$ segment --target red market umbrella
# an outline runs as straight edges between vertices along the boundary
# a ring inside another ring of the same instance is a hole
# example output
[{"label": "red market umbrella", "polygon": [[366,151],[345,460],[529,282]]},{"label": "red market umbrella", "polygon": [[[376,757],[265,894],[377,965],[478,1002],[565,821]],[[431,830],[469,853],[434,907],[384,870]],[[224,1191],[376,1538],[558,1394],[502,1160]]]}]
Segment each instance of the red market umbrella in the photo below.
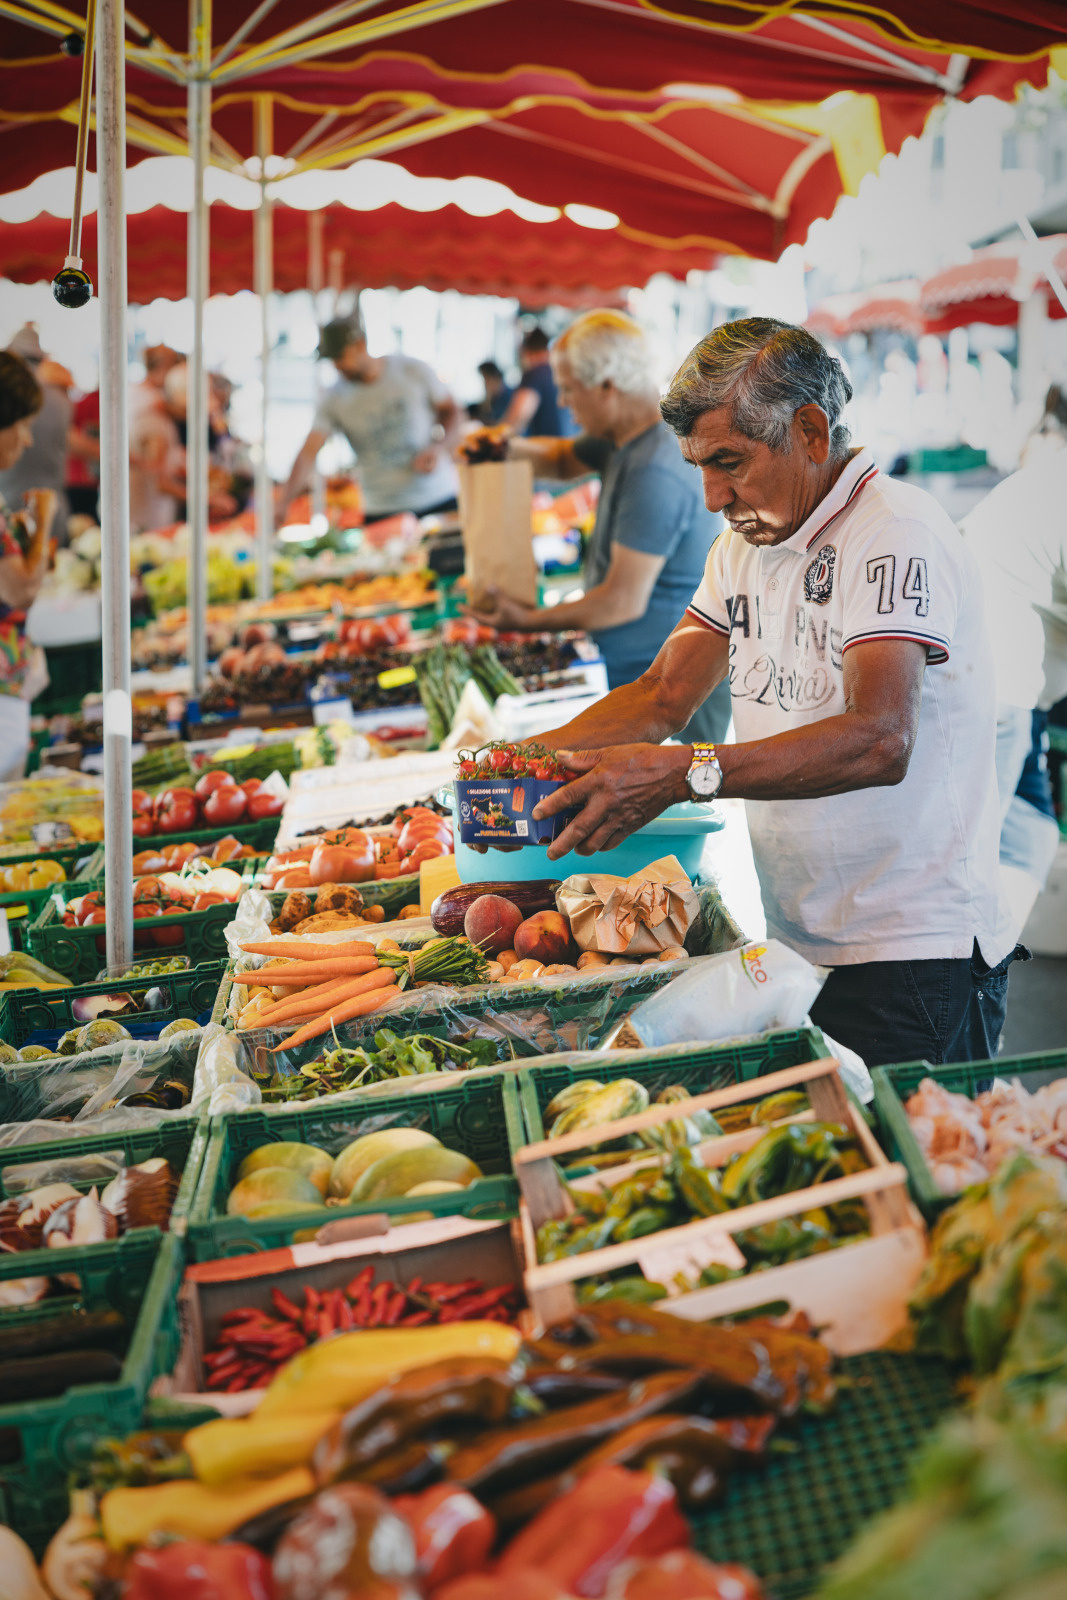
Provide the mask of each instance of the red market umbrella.
[{"label": "red market umbrella", "polygon": [[[1044,259],[1051,254],[1053,268],[1062,276],[1067,272],[1067,234],[1032,243],[1024,240],[994,245],[974,252],[970,260],[946,269],[922,283],[919,300],[927,331],[940,334],[974,323],[1012,325],[1018,320],[1020,304],[1044,284]],[[1049,316],[1063,318],[1064,310],[1046,285]]]},{"label": "red market umbrella", "polygon": [[[657,271],[683,278],[689,270],[708,270],[717,258],[705,249],[662,250],[623,236],[618,230],[591,230],[564,218],[541,224],[527,222],[511,211],[475,218],[452,204],[430,212],[415,212],[394,203],[366,212],[336,204],[323,208],[323,248],[343,252],[343,282],[361,287],[425,287],[514,296],[529,304],[598,305],[621,287],[642,285]],[[185,253],[187,214],[160,205],[128,217],[129,297],[132,302],[183,298],[187,292]],[[68,221],[46,214],[22,223],[0,222],[0,275],[20,283],[49,279],[66,248]],[[254,213],[215,203],[211,208],[210,293],[231,294],[252,285]],[[308,286],[309,213],[277,203],[273,209],[275,289],[285,292]],[[96,277],[96,215],[91,213],[84,221],[83,248],[87,270]]]}]

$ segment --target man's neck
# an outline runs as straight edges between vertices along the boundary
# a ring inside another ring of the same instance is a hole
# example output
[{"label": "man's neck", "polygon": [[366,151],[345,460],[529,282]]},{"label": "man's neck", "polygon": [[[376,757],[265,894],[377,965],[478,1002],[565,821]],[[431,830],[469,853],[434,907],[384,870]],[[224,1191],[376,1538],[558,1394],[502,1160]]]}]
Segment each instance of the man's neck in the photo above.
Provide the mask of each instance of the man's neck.
[{"label": "man's neck", "polygon": [[621,448],[647,431],[661,420],[658,401],[645,396],[633,396],[626,399],[606,436],[616,448]]}]

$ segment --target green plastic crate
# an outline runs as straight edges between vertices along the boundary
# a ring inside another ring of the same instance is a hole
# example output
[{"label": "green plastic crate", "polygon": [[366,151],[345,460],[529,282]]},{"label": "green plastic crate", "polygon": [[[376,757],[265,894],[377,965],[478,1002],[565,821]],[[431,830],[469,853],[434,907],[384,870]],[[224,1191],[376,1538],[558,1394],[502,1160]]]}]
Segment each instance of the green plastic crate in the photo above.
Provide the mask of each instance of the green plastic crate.
[{"label": "green plastic crate", "polygon": [[[40,961],[78,984],[92,983],[106,956],[96,939],[104,940],[106,926],[68,927],[63,924],[61,906],[86,892],[86,884],[58,885],[27,931],[28,950]],[[135,949],[148,959],[150,951],[168,955],[187,954],[191,965],[227,959],[229,954],[225,938],[225,928],[236,914],[237,907],[235,902],[208,907],[204,910],[143,920],[134,924]],[[181,937],[172,945],[157,945],[150,935],[163,930],[175,930]]]},{"label": "green plastic crate", "polygon": [[631,1078],[647,1087],[651,1099],[669,1085],[680,1084],[695,1096],[829,1056],[830,1052],[819,1028],[810,1028],[772,1032],[739,1043],[664,1046],[635,1052],[585,1052],[579,1060],[557,1065],[550,1059],[525,1065],[519,1074],[519,1092],[527,1141],[534,1144],[546,1138],[542,1113],[558,1093],[580,1079],[597,1078],[606,1083],[622,1077]]},{"label": "green plastic crate", "polygon": [[[133,844],[135,855],[147,850],[163,849],[178,843],[190,842],[198,846],[214,844],[220,839],[231,836],[265,856],[270,855],[280,824],[280,816],[244,823],[239,823],[230,828],[222,827],[147,836],[134,836]],[[87,870],[81,874],[82,880],[103,876],[104,846],[99,846],[91,871]]]},{"label": "green plastic crate", "polygon": [[[156,1127],[73,1137],[0,1148],[0,1197],[6,1198],[11,1191],[12,1171],[39,1163],[75,1159],[98,1154],[120,1154],[127,1168],[154,1157],[164,1157],[180,1180],[170,1219],[171,1230],[180,1237],[185,1231],[208,1142],[209,1120],[189,1118],[164,1122]],[[51,1248],[17,1254],[26,1276],[56,1271],[57,1252]],[[157,1235],[166,1230],[140,1228],[122,1237]],[[92,1184],[79,1180],[72,1185],[87,1194]],[[0,1328],[6,1314],[0,1311]]]},{"label": "green plastic crate", "polygon": [[694,1545],[713,1561],[744,1563],[762,1579],[771,1600],[800,1600],[813,1594],[826,1568],[844,1552],[871,1519],[899,1499],[907,1489],[914,1458],[930,1433],[958,1401],[951,1370],[937,1359],[873,1352],[843,1359],[837,1368],[843,1381],[833,1411],[825,1417],[803,1419],[795,1436],[800,1447],[790,1454],[772,1454],[755,1469],[733,1473],[724,1503],[694,1523]]},{"label": "green plastic crate", "polygon": [[[380,1086],[355,1099],[241,1111],[214,1118],[189,1224],[189,1246],[194,1259],[205,1260],[288,1246],[296,1235],[309,1236],[326,1223],[350,1216],[386,1212],[395,1218],[414,1212],[495,1220],[517,1214],[519,1189],[511,1173],[511,1148],[521,1140],[521,1120],[513,1073],[475,1072],[457,1085],[402,1093]],[[242,1159],[265,1143],[290,1140],[320,1145],[335,1154],[363,1134],[391,1126],[419,1126],[478,1163],[486,1175],[467,1189],[453,1193],[327,1208],[320,1220],[308,1213],[257,1220],[226,1215],[226,1202]]]},{"label": "green plastic crate", "polygon": [[76,698],[79,707],[86,695],[102,690],[102,643],[97,640],[72,645],[47,647],[45,651],[50,683],[32,705],[33,714],[58,715],[66,702]]},{"label": "green plastic crate", "polygon": [[214,1006],[226,964],[219,960],[145,980],[110,979],[59,990],[18,990],[0,996],[0,1039],[19,1049],[34,1032],[49,1030],[65,1031],[76,1025],[72,1010],[75,1000],[91,996],[158,987],[167,991],[170,1003],[161,1010],[117,1019],[125,1023],[147,1020],[165,1025],[179,1017],[196,1017]]},{"label": "green plastic crate", "polygon": [[[130,1071],[122,1093],[142,1092],[162,1079],[180,1081],[191,1093],[197,1056],[202,1038],[201,1030],[183,1030],[164,1042],[135,1038],[87,1054],[4,1064],[0,1069],[0,1124],[59,1118],[69,1120],[79,1106],[112,1083],[124,1059]],[[126,1056],[133,1045],[141,1047],[144,1053],[139,1066]]]},{"label": "green plastic crate", "polygon": [[[362,894],[365,906],[382,905],[388,921],[405,905],[419,903],[420,887],[419,873],[414,873],[401,878],[377,880],[350,885]],[[306,893],[314,905],[317,899],[317,888],[297,891],[266,891],[271,902],[273,913],[277,916],[289,892]]]},{"label": "green plastic crate", "polygon": [[1035,1089],[1057,1077],[1067,1077],[1067,1049],[1055,1052],[1031,1054],[976,1062],[935,1066],[923,1061],[875,1068],[872,1072],[876,1113],[892,1159],[902,1161],[908,1171],[910,1189],[926,1218],[933,1219],[959,1196],[943,1194],[936,1184],[909,1121],[903,1104],[927,1076],[945,1089],[972,1097],[990,1087],[994,1078],[1009,1079],[1019,1078],[1027,1089]]},{"label": "green plastic crate", "polygon": [[[88,1463],[98,1439],[125,1436],[139,1427],[150,1384],[173,1367],[181,1343],[176,1299],[183,1264],[180,1239],[146,1230],[107,1244],[63,1250],[55,1269],[79,1273],[81,1294],[49,1300],[32,1307],[0,1313],[2,1326],[42,1325],[76,1303],[92,1310],[111,1308],[121,1311],[132,1324],[120,1377],[113,1383],[76,1386],[56,1398],[0,1406],[0,1522],[13,1527],[38,1554],[69,1513],[68,1478]],[[0,1281],[25,1276],[23,1256],[0,1255]]]}]

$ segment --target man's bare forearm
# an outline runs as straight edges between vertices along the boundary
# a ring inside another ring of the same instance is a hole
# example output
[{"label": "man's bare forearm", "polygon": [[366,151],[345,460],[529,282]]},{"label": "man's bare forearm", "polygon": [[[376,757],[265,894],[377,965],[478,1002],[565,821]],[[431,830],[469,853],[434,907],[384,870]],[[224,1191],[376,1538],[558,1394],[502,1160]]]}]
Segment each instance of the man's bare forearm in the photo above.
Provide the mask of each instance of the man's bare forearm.
[{"label": "man's bare forearm", "polygon": [[569,481],[585,476],[589,470],[574,453],[569,440],[551,437],[512,437],[508,444],[508,454],[511,459],[529,460],[533,463],[536,477]]},{"label": "man's bare forearm", "polygon": [[567,724],[536,737],[538,741],[554,749],[598,749],[613,745],[636,743],[658,744],[678,731],[688,719],[663,704],[652,681],[646,681],[647,675],[635,682],[618,688]]}]

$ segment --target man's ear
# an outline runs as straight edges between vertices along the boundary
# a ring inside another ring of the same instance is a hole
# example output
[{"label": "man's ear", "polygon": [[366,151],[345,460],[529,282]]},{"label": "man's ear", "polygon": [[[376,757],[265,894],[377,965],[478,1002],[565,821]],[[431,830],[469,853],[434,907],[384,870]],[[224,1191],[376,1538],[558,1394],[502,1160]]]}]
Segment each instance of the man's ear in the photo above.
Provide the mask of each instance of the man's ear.
[{"label": "man's ear", "polygon": [[799,442],[813,464],[824,465],[830,457],[830,428],[828,416],[821,407],[812,402],[799,408],[794,415],[794,430],[799,436]]}]

